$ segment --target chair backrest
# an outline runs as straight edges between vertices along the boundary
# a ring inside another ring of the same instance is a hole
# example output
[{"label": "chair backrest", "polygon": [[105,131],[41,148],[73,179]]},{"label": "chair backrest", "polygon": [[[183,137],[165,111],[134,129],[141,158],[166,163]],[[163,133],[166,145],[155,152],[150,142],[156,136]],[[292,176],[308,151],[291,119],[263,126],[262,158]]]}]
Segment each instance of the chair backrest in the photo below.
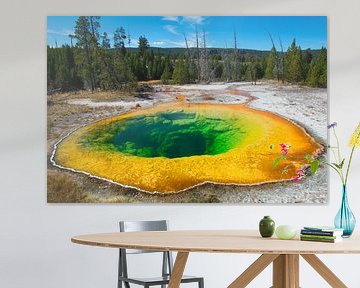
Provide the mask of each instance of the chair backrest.
[{"label": "chair backrest", "polygon": [[[120,232],[130,232],[151,231],[167,231],[169,226],[167,220],[158,220],[154,221],[121,221],[119,222],[120,228]],[[160,251],[141,250],[131,249],[130,249],[126,249],[126,254],[130,254],[151,253],[155,253]]]},{"label": "chair backrest", "polygon": [[[167,251],[163,252],[159,251],[141,250],[131,249],[119,249],[119,270],[118,275],[128,277],[127,266],[127,259],[126,255],[129,254],[152,253],[159,253],[159,252],[163,253],[162,268],[162,276],[168,275],[172,273],[173,261],[172,257],[171,252]],[[127,232],[150,231],[167,231],[169,227],[167,220],[160,220],[156,221],[119,221],[120,228],[120,232]],[[129,284],[127,283],[126,287],[129,287]]]},{"label": "chair backrest", "polygon": [[153,221],[121,221],[119,222],[120,226],[120,231],[122,232],[126,232],[147,231],[167,231],[168,229],[168,221],[166,220],[157,220]]}]

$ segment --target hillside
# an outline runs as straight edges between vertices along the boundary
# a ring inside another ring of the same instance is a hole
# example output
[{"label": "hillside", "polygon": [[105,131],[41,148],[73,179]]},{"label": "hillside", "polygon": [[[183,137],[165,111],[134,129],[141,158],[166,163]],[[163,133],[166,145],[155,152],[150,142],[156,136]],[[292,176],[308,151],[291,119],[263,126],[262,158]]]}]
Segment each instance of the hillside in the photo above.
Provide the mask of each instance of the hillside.
[{"label": "hillside", "polygon": [[[187,50],[186,48],[180,48],[178,47],[170,48],[150,47],[148,50],[153,52],[155,54],[160,53],[158,54],[164,55],[177,56],[185,54]],[[264,58],[268,57],[270,51],[263,50],[247,49],[238,49],[240,54],[244,56],[252,56],[258,58]],[[220,55],[229,54],[233,53],[234,49],[232,48],[208,48],[208,53],[211,55],[216,54]],[[316,59],[319,56],[321,49],[308,49]],[[140,50],[137,48],[127,48],[127,52],[128,51],[132,53],[136,53]],[[189,48],[190,52],[195,52],[197,48]],[[306,50],[301,50],[304,51]]]}]

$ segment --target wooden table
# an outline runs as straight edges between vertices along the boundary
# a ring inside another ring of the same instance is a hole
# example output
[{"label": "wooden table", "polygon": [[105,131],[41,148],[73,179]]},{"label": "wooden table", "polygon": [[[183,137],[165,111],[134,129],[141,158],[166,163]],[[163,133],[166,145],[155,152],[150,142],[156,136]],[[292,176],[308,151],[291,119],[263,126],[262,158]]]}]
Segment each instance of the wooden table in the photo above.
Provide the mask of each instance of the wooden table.
[{"label": "wooden table", "polygon": [[351,238],[335,244],[330,243],[308,242],[295,240],[281,240],[274,238],[261,238],[256,230],[218,230],[214,231],[184,231],[107,233],[76,236],[71,239],[74,243],[94,246],[118,248],[151,250],[168,251],[178,251],[168,288],[178,288],[190,252],[229,253],[263,254],[253,263],[236,279],[227,288],[238,288],[245,287],[269,265],[273,262],[273,288],[299,288],[299,256],[303,257],[332,287],[340,288],[347,287],[315,254],[329,254],[360,253],[360,238],[358,234]]}]

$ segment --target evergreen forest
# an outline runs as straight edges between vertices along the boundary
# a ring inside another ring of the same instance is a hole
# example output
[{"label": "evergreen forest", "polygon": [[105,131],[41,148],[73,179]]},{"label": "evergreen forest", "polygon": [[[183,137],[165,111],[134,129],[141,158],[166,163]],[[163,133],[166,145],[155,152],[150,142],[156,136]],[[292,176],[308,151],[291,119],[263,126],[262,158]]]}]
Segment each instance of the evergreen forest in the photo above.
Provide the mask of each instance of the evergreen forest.
[{"label": "evergreen forest", "polygon": [[47,47],[47,84],[48,94],[54,91],[101,90],[130,90],[136,88],[139,82],[155,80],[168,84],[208,83],[216,81],[234,82],[241,81],[252,81],[255,85],[259,79],[273,80],[285,83],[304,85],[314,87],[327,87],[327,49],[323,48],[316,50],[302,49],[294,38],[289,47],[284,49],[280,38],[276,42],[269,34],[269,51],[263,51],[239,49],[236,32],[233,36],[234,41],[231,48],[212,48],[207,46],[208,39],[204,31],[195,31],[195,40],[190,46],[186,34],[183,35],[185,48],[162,48],[150,47],[146,34],[135,39],[121,26],[109,34],[105,32],[100,33],[101,23],[101,17],[95,16],[80,16],[77,20],[75,25],[74,34],[69,35],[70,44],[59,47]]}]

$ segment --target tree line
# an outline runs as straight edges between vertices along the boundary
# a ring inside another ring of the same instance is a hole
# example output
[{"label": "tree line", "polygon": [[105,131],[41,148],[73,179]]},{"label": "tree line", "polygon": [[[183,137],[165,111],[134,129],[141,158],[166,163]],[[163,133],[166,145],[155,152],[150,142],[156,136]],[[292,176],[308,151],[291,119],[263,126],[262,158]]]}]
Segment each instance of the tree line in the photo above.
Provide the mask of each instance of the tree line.
[{"label": "tree line", "polygon": [[151,49],[146,36],[140,36],[137,40],[138,50],[130,49],[132,42],[131,35],[127,33],[123,27],[117,28],[111,36],[114,45],[111,45],[110,36],[105,32],[100,35],[100,17],[94,16],[80,16],[76,22],[74,35],[69,35],[71,44],[60,47],[47,47],[48,58],[47,62],[48,70],[47,77],[48,91],[60,90],[67,91],[86,89],[93,91],[97,89],[108,90],[133,89],[139,81],[160,80],[165,84],[209,83],[213,81],[251,81],[255,84],[260,79],[271,79],[279,81],[316,87],[327,87],[327,48],[321,48],[319,55],[315,56],[310,49],[302,50],[294,39],[287,51],[284,51],[280,40],[281,49],[278,51],[271,36],[272,48],[266,57],[260,57],[241,53],[238,44],[236,33],[234,33],[234,43],[232,48],[216,49],[216,53],[207,47],[207,36],[205,31],[199,32],[195,31],[194,47],[190,47],[187,35],[183,35],[186,48],[184,53],[169,55]]}]

